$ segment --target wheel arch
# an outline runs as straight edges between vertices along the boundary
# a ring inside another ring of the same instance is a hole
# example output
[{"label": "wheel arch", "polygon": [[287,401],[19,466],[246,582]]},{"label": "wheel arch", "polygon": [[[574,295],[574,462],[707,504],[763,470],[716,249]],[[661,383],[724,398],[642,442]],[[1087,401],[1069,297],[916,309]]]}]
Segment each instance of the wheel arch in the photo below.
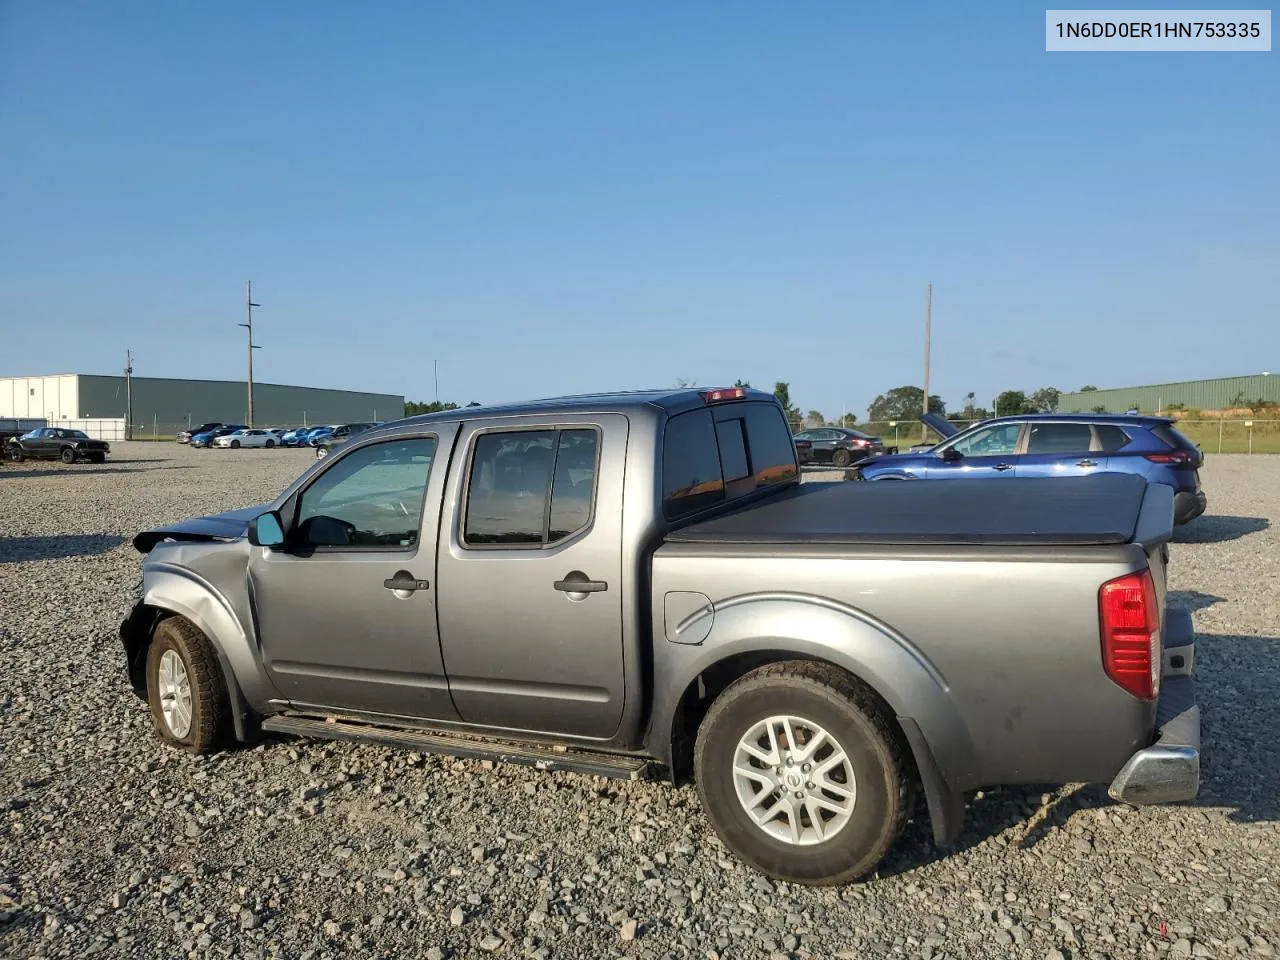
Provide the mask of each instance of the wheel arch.
[{"label": "wheel arch", "polygon": [[736,680],[767,664],[796,660],[825,663],[842,671],[874,692],[906,742],[925,796],[936,842],[944,845],[953,841],[963,825],[963,792],[978,785],[980,774],[974,746],[945,680],[931,662],[905,638],[858,610],[817,598],[775,595],[766,597],[741,598],[715,605],[711,633],[699,647],[662,642],[662,659],[679,663],[659,663],[657,693],[649,734],[649,752],[666,764],[675,783],[685,780],[691,772],[692,746],[701,722],[714,699]]},{"label": "wheel arch", "polygon": [[135,694],[146,699],[146,659],[157,625],[168,617],[179,616],[187,620],[206,637],[215,653],[230,703],[235,736],[240,742],[253,739],[257,731],[259,717],[246,694],[246,688],[261,700],[268,683],[257,665],[252,644],[227,601],[211,587],[184,569],[148,570],[145,593],[121,626],[120,634],[126,655],[128,677]]}]

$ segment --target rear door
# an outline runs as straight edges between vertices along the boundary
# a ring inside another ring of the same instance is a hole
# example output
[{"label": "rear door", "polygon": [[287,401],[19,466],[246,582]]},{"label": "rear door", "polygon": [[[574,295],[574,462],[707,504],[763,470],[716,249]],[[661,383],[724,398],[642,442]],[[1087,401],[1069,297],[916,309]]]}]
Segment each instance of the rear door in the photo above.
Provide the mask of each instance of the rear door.
[{"label": "rear door", "polygon": [[568,417],[523,417],[516,428],[500,418],[465,423],[458,442],[460,469],[452,473],[447,503],[460,505],[442,520],[438,563],[438,605],[441,646],[453,701],[464,722],[493,727],[605,739],[617,731],[624,704],[623,638],[622,507],[628,420],[621,414],[585,414]]},{"label": "rear door", "polygon": [[1093,427],[1086,423],[1029,421],[1024,446],[1026,451],[1017,458],[1016,475],[1023,478],[1081,476],[1103,472],[1106,467],[1106,454],[1102,451]]}]

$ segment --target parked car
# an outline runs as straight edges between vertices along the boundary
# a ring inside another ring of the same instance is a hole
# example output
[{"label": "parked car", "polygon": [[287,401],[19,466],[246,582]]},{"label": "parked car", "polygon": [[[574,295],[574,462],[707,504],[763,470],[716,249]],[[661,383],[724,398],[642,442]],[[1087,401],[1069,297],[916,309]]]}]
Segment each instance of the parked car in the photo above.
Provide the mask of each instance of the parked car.
[{"label": "parked car", "polygon": [[961,431],[944,418],[929,414],[921,418],[945,439],[926,451],[885,456],[860,468],[860,479],[871,481],[921,479],[1062,477],[1117,473],[1134,473],[1174,489],[1175,522],[1181,525],[1203,514],[1208,504],[1198,476],[1204,457],[1199,448],[1177,429],[1173,418],[1123,414],[1038,414],[995,418]]},{"label": "parked car", "polygon": [[245,425],[232,424],[220,426],[208,431],[196,434],[191,437],[190,446],[198,448],[209,448],[217,438],[234,432],[241,429],[246,429]]},{"label": "parked car", "polygon": [[807,442],[809,446],[809,456],[801,459],[806,462],[821,463],[830,463],[837,467],[843,467],[884,453],[885,449],[881,438],[869,435],[853,429],[840,427],[821,427],[806,430],[796,434],[793,439],[799,449],[801,443]]},{"label": "parked car", "polygon": [[91,438],[83,431],[63,428],[41,427],[8,441],[7,450],[10,459],[18,463],[28,459],[58,459],[67,464],[83,461],[104,463],[110,448],[108,442]]},{"label": "parked car", "polygon": [[305,443],[305,436],[316,428],[313,426],[304,426],[285,431],[281,438],[283,445],[291,447],[302,445]]},{"label": "parked car", "polygon": [[341,425],[315,439],[312,443],[316,450],[317,459],[327,456],[334,447],[375,426],[373,423],[353,423]]},{"label": "parked car", "polygon": [[221,448],[271,448],[279,445],[279,437],[273,432],[267,429],[243,428],[233,432],[220,435],[213,440],[213,446]]},{"label": "parked car", "polygon": [[176,439],[178,443],[187,444],[191,442],[193,436],[213,431],[223,426],[222,422],[208,422],[198,426],[181,431],[177,435]]},{"label": "parked car", "polygon": [[0,418],[0,449],[7,450],[8,444],[10,440],[44,427],[48,425],[47,420],[42,418]]},{"label": "parked car", "polygon": [[992,784],[1108,781],[1113,798],[1133,804],[1186,800],[1198,793],[1200,737],[1189,614],[1164,607],[1167,547],[1173,528],[1173,490],[1131,475],[1008,484],[801,483],[784,409],[766,392],[730,388],[602,395],[412,417],[360,434],[312,465],[272,503],[155,528],[132,540],[145,556],[140,598],[120,628],[129,678],[164,742],[199,754],[264,733],[351,740],[628,778],[695,779],[704,811],[730,851],[763,873],[797,883],[842,883],[875,869],[900,834],[918,793],[923,793],[937,842],[953,841],[963,825],[966,792]]}]

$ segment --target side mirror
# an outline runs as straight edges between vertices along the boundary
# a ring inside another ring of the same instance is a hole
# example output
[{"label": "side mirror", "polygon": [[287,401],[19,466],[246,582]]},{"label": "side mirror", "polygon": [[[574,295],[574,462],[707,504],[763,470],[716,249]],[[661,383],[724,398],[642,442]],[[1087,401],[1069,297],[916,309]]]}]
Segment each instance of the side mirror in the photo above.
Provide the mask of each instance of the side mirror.
[{"label": "side mirror", "polygon": [[941,452],[941,459],[946,462],[956,462],[962,459],[962,455],[958,450],[953,447],[948,447]]},{"label": "side mirror", "polygon": [[283,529],[279,518],[274,512],[268,512],[257,517],[251,522],[248,533],[250,543],[256,546],[275,547],[284,543]]}]

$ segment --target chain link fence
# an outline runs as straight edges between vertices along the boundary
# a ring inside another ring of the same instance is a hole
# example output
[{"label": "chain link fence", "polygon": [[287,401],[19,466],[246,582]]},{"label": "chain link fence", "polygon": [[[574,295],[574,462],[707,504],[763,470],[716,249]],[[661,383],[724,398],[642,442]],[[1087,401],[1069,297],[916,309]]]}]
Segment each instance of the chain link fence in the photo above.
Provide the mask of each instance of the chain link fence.
[{"label": "chain link fence", "polygon": [[[1193,419],[1178,419],[1176,428],[1207,453],[1280,453],[1280,419],[1197,418]],[[870,421],[843,425],[880,438],[887,448],[897,447],[901,452],[917,444],[938,442],[939,436],[916,420]],[[952,420],[952,424],[959,430],[965,429],[981,420]],[[807,422],[796,430],[840,425],[833,422],[821,425]]]}]

